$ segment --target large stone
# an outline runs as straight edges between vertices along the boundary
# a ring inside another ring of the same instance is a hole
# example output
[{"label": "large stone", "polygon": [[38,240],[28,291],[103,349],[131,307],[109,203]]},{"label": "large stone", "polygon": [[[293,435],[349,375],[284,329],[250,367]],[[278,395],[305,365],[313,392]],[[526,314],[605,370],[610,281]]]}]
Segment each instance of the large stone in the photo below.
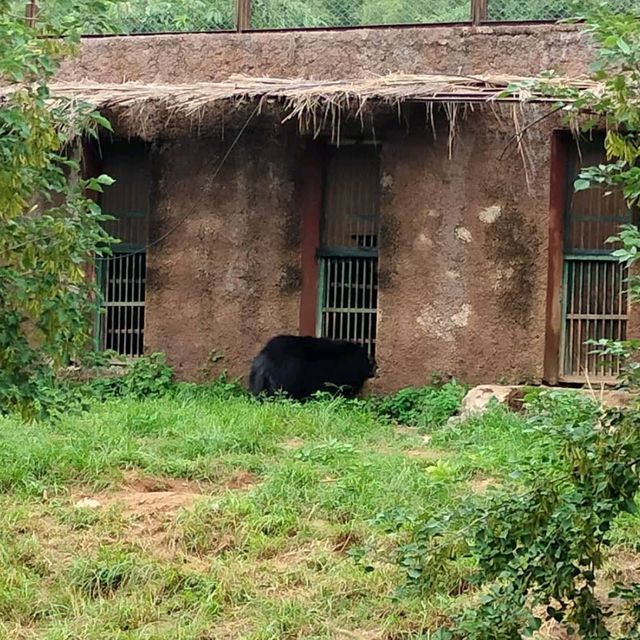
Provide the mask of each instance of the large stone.
[{"label": "large stone", "polygon": [[508,406],[513,405],[513,399],[517,391],[524,388],[519,386],[495,385],[481,385],[473,388],[467,393],[463,400],[460,412],[460,418],[466,418],[474,414],[484,412],[494,399],[499,403]]},{"label": "large stone", "polygon": [[[517,411],[522,409],[525,393],[532,388],[531,386],[517,385],[481,385],[473,388],[469,391],[463,400],[458,418],[466,418],[471,415],[484,412],[490,404],[493,399],[499,403],[513,410]],[[595,399],[608,408],[629,408],[637,405],[640,399],[640,395],[636,392],[626,390],[604,389],[572,389],[565,387],[549,387],[543,386],[538,388],[546,390],[553,390],[567,392],[577,392]]]},{"label": "large stone", "polygon": [[95,499],[89,497],[85,497],[76,502],[74,506],[80,509],[97,509],[102,506],[101,502]]}]

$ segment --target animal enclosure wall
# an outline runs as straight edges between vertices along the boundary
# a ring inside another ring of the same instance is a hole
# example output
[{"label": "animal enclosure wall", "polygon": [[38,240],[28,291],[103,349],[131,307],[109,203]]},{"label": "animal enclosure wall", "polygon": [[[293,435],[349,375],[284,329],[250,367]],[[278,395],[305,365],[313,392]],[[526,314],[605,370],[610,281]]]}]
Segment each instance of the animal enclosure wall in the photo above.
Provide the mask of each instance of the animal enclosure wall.
[{"label": "animal enclosure wall", "polygon": [[[376,229],[351,235],[377,236],[371,255],[352,255],[364,247],[345,247],[322,235],[319,202],[328,167],[308,158],[313,145],[265,114],[257,117],[228,158],[220,164],[237,131],[241,109],[227,121],[176,123],[175,118],[131,118],[119,132],[152,140],[149,250],[145,256],[144,351],[165,351],[181,378],[194,379],[227,370],[231,375],[246,375],[251,358],[267,339],[278,333],[332,332],[328,315],[338,307],[325,297],[325,315],[318,284],[324,280],[334,292],[376,290],[377,302],[369,300],[368,311],[376,315],[375,352],[378,368],[377,388],[387,390],[427,381],[432,370],[454,375],[469,382],[541,380],[549,348],[549,308],[556,308],[563,260],[560,246],[558,289],[546,286],[558,273],[549,267],[551,155],[552,121],[548,118],[529,131],[526,142],[529,176],[511,142],[515,127],[508,107],[496,114],[479,107],[460,120],[450,159],[445,121],[438,119],[435,139],[424,117],[410,126],[375,127],[379,149]],[[225,80],[237,73],[259,76],[340,79],[392,73],[535,74],[549,68],[570,76],[586,72],[592,48],[575,26],[518,26],[416,28],[303,33],[224,34],[85,39],[80,57],[66,62],[58,78],[70,81],[180,83]],[[379,265],[363,275],[362,283],[353,274],[354,260]],[[559,336],[552,358],[559,367],[561,311],[552,323]],[[630,316],[626,331],[633,336],[637,321]],[[367,307],[355,296],[358,314]],[[347,294],[346,316],[354,310]]]},{"label": "animal enclosure wall", "polygon": [[[530,147],[534,163],[529,190],[518,158],[499,159],[512,130],[488,112],[476,111],[461,123],[451,160],[444,127],[436,138],[425,127],[381,132],[376,172],[381,222],[363,233],[379,251],[376,354],[379,376],[374,385],[385,390],[425,382],[435,370],[471,381],[541,379],[543,363],[547,256],[549,129],[534,132]],[[151,152],[152,180],[149,249],[146,262],[145,351],[165,351],[181,378],[194,379],[227,370],[231,375],[247,375],[250,360],[268,338],[279,333],[299,333],[302,278],[300,199],[305,187],[299,172],[307,143],[293,130],[265,123],[263,128],[246,131],[225,163],[219,164],[230,143],[215,136],[154,142]],[[379,206],[371,199],[371,214]],[[331,240],[325,227],[325,244]],[[322,238],[317,238],[320,258]]]},{"label": "animal enclosure wall", "polygon": [[450,374],[472,383],[502,380],[517,382],[542,379],[545,338],[545,306],[548,254],[549,169],[551,126],[548,122],[532,130],[527,141],[529,183],[516,148],[512,145],[513,125],[506,107],[498,120],[489,108],[475,110],[460,122],[450,160],[445,125],[439,127],[436,139],[429,130],[408,135],[398,131],[383,143],[378,344],[377,348],[380,383],[384,389],[427,382],[432,371]]},{"label": "animal enclosure wall", "polygon": [[[322,186],[317,213],[320,220],[312,258],[320,267],[311,304],[317,320],[316,333],[359,340],[374,347],[379,375],[372,385],[381,391],[425,383],[435,371],[471,382],[504,381],[542,381],[548,331],[547,280],[549,257],[551,143],[554,123],[546,122],[529,133],[527,173],[516,149],[509,146],[514,130],[506,117],[498,119],[492,110],[477,108],[460,119],[450,158],[446,119],[436,117],[436,135],[423,123],[406,129],[394,125],[378,131],[377,144],[326,148],[319,156]],[[300,332],[304,265],[302,228],[306,183],[300,169],[311,149],[323,145],[300,137],[295,130],[264,120],[259,128],[246,130],[228,158],[229,141],[216,136],[157,141],[151,146],[147,161],[128,168],[140,188],[150,166],[149,249],[146,253],[146,285],[143,289],[145,352],[164,351],[182,379],[196,379],[226,372],[245,377],[252,358],[272,335]],[[590,208],[575,208],[566,234],[567,272],[574,268],[575,247],[589,237],[575,228],[597,203],[586,200]],[[104,201],[108,210],[136,210],[146,196],[142,187],[133,198],[124,175],[120,188]],[[570,327],[556,355],[558,367],[566,366],[568,350],[575,348],[576,331]],[[615,301],[603,282],[608,272],[612,286],[621,286],[621,278],[601,266],[600,301]],[[586,320],[565,313],[560,323],[587,322],[595,327],[611,325],[611,318],[592,318],[597,309]],[[113,231],[134,237],[141,220],[119,220]],[[569,185],[574,174],[569,153],[564,181]],[[610,218],[600,224],[600,235],[612,231]],[[356,322],[366,315],[377,325]],[[112,274],[115,281],[127,273],[122,269]],[[578,291],[565,285],[565,298]]]},{"label": "animal enclosure wall", "polygon": [[246,131],[229,157],[221,162],[231,142],[216,135],[155,143],[152,152],[153,173],[151,242],[169,234],[147,254],[146,352],[164,351],[181,378],[197,379],[227,371],[232,375],[246,375],[252,357],[265,339],[279,332],[298,332],[298,305],[301,282],[299,242],[299,218],[295,205],[295,181],[299,140],[279,128]]},{"label": "animal enclosure wall", "polygon": [[76,81],[85,77],[97,82],[124,82],[185,83],[225,80],[234,74],[245,74],[257,77],[333,79],[357,78],[394,73],[495,74],[534,75],[548,68],[569,76],[588,73],[591,47],[576,25],[521,25],[415,27],[328,31],[225,34],[191,34],[148,36],[84,38],[80,55],[65,62],[58,77],[63,80]]}]

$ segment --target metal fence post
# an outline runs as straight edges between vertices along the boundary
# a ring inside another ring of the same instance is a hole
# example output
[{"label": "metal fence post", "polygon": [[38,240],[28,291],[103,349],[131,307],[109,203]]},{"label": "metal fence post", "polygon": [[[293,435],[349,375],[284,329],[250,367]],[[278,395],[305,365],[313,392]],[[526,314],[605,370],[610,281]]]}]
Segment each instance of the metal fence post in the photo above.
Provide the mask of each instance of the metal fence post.
[{"label": "metal fence post", "polygon": [[488,0],[471,0],[471,16],[470,14],[472,25],[477,26],[487,20],[488,14]]},{"label": "metal fence post", "polygon": [[251,12],[252,14],[251,0],[236,0],[236,31],[239,32],[245,31],[251,29]]},{"label": "metal fence post", "polygon": [[36,18],[38,11],[37,0],[30,0],[26,3],[25,10],[25,18],[28,26],[33,27],[35,24]]}]

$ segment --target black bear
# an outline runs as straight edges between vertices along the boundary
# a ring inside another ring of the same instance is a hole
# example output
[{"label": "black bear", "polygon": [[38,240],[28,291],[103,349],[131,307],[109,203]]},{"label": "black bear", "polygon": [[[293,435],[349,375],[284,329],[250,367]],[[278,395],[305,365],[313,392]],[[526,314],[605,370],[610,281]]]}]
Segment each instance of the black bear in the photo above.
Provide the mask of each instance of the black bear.
[{"label": "black bear", "polygon": [[362,346],[351,342],[309,337],[286,335],[281,335],[270,339],[252,363],[249,382],[251,392],[256,395],[262,393],[269,395],[281,392],[296,400],[307,399],[317,391],[336,392],[348,397],[354,397],[362,388],[366,380],[374,376],[375,367]]}]

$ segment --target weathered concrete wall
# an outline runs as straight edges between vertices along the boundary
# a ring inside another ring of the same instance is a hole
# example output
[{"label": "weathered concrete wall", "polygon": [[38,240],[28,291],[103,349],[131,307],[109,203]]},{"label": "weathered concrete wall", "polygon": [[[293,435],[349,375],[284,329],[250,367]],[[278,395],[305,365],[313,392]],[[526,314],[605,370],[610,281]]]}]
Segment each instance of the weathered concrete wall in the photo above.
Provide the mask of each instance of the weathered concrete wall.
[{"label": "weathered concrete wall", "polygon": [[491,73],[529,75],[549,68],[568,75],[582,74],[586,71],[591,52],[586,40],[575,26],[524,25],[474,27],[468,26],[419,27],[325,31],[274,32],[233,34],[197,34],[94,38],[84,39],[80,56],[64,65],[60,78],[66,80],[88,79],[99,82],[137,82],[182,83],[222,80],[236,73],[255,76],[302,77],[321,79],[363,77],[369,74],[442,72],[468,74]]},{"label": "weathered concrete wall", "polygon": [[450,374],[472,383],[506,379],[510,381],[541,380],[544,350],[549,200],[549,164],[551,129],[549,122],[532,131],[526,146],[531,160],[530,187],[526,183],[522,162],[511,144],[504,158],[500,158],[514,132],[505,119],[501,124],[490,111],[475,111],[460,124],[452,159],[448,159],[446,131],[440,131],[436,141],[430,132],[397,135],[383,143],[383,184],[378,341],[379,388],[388,390],[409,384],[425,383],[432,371]]},{"label": "weathered concrete wall", "polygon": [[[460,123],[451,160],[448,156],[446,129],[439,129],[437,139],[421,126],[408,132],[383,132],[378,349],[378,376],[373,388],[386,391],[426,382],[434,370],[474,383],[505,379],[511,382],[540,381],[543,366],[547,264],[549,164],[551,122],[531,132],[526,146],[531,162],[530,185],[526,183],[522,162],[513,149],[500,158],[514,131],[505,118],[501,123],[490,110],[476,110]],[[290,131],[279,129],[247,132],[216,178],[214,174],[227,144],[216,137],[167,141],[155,144],[152,240],[174,230],[148,257],[146,351],[164,350],[181,378],[193,379],[225,370],[246,377],[251,359],[268,338],[280,332],[298,332],[300,289],[300,214],[297,208],[296,173],[303,145]],[[216,366],[204,369],[210,350],[225,356]]]},{"label": "weathered concrete wall", "polygon": [[[378,390],[423,383],[434,369],[472,382],[540,380],[543,366],[548,237],[550,121],[532,129],[526,146],[532,162],[531,184],[527,189],[522,162],[513,152],[500,157],[515,128],[508,117],[501,124],[492,113],[477,109],[459,125],[453,157],[449,160],[445,130],[436,139],[423,127],[413,127],[411,133],[378,131],[383,138],[383,187],[378,344]],[[270,129],[263,117],[263,130],[247,131],[214,180],[214,172],[233,134],[228,131],[222,141],[219,130],[198,131],[155,142],[155,175],[152,202],[152,240],[174,231],[149,253],[146,350],[164,350],[182,378],[198,378],[211,350],[225,356],[209,373],[227,369],[232,375],[246,375],[250,360],[264,341],[278,332],[297,332],[300,294],[300,213],[296,205],[295,180],[301,140],[283,128]],[[129,81],[174,83],[218,80],[236,74],[321,78],[365,76],[370,73],[419,72],[531,74],[550,68],[569,75],[584,73],[590,56],[588,44],[573,26],[437,27],[320,32],[188,35],[86,39],[80,58],[66,64],[60,76],[64,80]]]},{"label": "weathered concrete wall", "polygon": [[148,258],[145,345],[147,352],[164,351],[180,378],[197,379],[207,374],[202,370],[212,350],[225,358],[206,370],[210,376],[226,369],[233,375],[245,375],[255,351],[264,337],[283,331],[297,332],[300,279],[299,220],[295,205],[295,178],[296,146],[281,131],[277,134],[270,132],[247,132],[216,177],[215,172],[229,144],[218,137],[156,143],[154,151],[154,185],[152,193],[151,242],[172,230],[166,239],[149,251]]}]

